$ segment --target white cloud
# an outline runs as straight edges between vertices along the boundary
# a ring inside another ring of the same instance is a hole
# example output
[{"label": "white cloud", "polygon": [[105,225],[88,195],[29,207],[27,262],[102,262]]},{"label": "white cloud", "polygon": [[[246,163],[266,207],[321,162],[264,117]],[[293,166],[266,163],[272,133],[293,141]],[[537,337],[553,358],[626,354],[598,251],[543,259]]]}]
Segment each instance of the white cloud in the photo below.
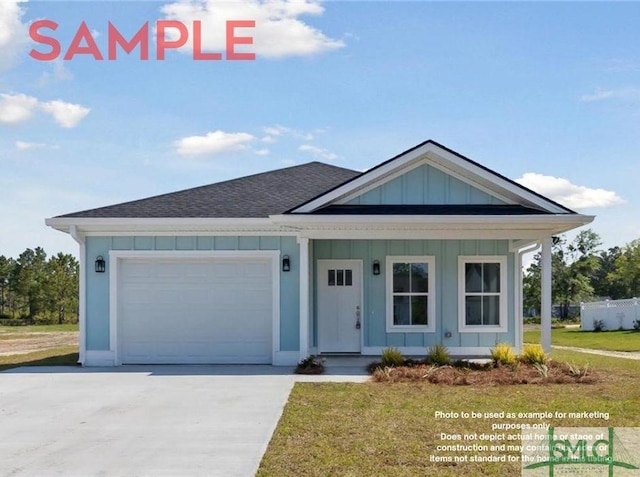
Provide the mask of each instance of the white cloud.
[{"label": "white cloud", "polygon": [[[257,0],[225,1],[214,0],[183,0],[164,5],[161,10],[167,19],[183,21],[186,25],[192,25],[193,20],[200,20],[202,24],[202,50],[209,52],[223,52],[226,48],[226,33],[224,25],[227,20],[244,20],[255,21],[255,28],[240,28],[236,30],[236,37],[253,37],[253,44],[237,46],[237,52],[241,53],[246,52],[255,53],[257,58],[282,58],[292,56],[308,56],[338,49],[345,46],[343,41],[330,38],[317,29],[301,21],[298,17],[304,15],[323,15],[324,9],[317,1],[311,0],[298,1],[272,0],[261,1]],[[193,50],[192,35],[190,30],[189,40],[181,51],[191,54]],[[167,37],[174,33],[173,41],[177,38],[177,32],[168,29]]]},{"label": "white cloud", "polygon": [[580,102],[590,102],[601,101],[611,99],[616,99],[632,101],[640,101],[640,89],[632,88],[622,88],[624,89],[608,90],[599,90],[591,94],[585,94],[580,97]]},{"label": "white cloud", "polygon": [[268,135],[264,137],[263,136],[262,141],[267,142],[275,142],[274,137],[284,137],[286,136],[304,140],[306,141],[310,141],[314,139],[313,134],[301,131],[291,128],[280,125],[276,125],[274,126],[268,126],[263,128],[263,131]]},{"label": "white cloud", "polygon": [[316,158],[325,160],[330,161],[334,161],[340,158],[339,156],[325,149],[317,147],[312,145],[304,144],[299,147],[299,150],[303,152],[307,152],[311,154]]},{"label": "white cloud", "polygon": [[43,143],[39,143],[20,141],[16,141],[15,145],[17,150],[22,151],[45,148],[52,149],[60,149],[60,145],[48,145]]},{"label": "white cloud", "polygon": [[256,139],[253,135],[246,133],[229,133],[219,130],[208,133],[204,136],[191,136],[183,138],[174,142],[176,148],[176,152],[181,155],[213,155],[246,149],[248,144]]},{"label": "white cloud", "polygon": [[90,111],[90,109],[77,104],[68,103],[58,100],[47,102],[40,105],[42,110],[52,115],[54,119],[61,127],[68,128],[74,128]]},{"label": "white cloud", "polygon": [[603,208],[626,203],[616,192],[599,188],[595,189],[573,184],[566,179],[534,173],[526,173],[520,178],[516,179],[516,182],[572,209],[594,208],[599,207]]},{"label": "white cloud", "polygon": [[60,126],[67,128],[74,128],[90,111],[90,109],[77,104],[68,103],[60,100],[56,100],[47,102],[42,102],[34,97],[21,94],[0,94],[0,123],[9,124],[14,124],[26,121],[30,119],[35,111],[39,109],[51,115]]},{"label": "white cloud", "polygon": [[15,145],[17,149],[22,151],[26,150],[42,148],[46,147],[46,145],[41,143],[34,143],[30,142],[16,141]]},{"label": "white cloud", "polygon": [[9,124],[14,124],[25,121],[31,118],[34,110],[38,105],[38,101],[36,98],[22,94],[0,94],[0,123]]},{"label": "white cloud", "polygon": [[254,152],[255,154],[261,156],[265,156],[270,154],[270,150],[267,148],[262,148],[264,149],[254,150]]},{"label": "white cloud", "polygon": [[2,0],[0,3],[0,72],[9,68],[14,62],[16,58],[23,48],[27,45],[28,33],[27,27],[21,20],[24,12],[20,5],[24,1],[20,0]]}]

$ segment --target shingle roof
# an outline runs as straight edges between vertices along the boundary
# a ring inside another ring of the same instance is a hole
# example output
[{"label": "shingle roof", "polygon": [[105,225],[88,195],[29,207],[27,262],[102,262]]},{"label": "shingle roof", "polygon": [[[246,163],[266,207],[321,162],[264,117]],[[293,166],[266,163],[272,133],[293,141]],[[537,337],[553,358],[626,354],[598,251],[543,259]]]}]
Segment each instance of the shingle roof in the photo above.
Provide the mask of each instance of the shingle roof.
[{"label": "shingle roof", "polygon": [[71,218],[166,218],[265,218],[273,214],[280,214],[357,176],[360,172],[317,162],[281,169],[149,198],[63,215],[58,217]]}]

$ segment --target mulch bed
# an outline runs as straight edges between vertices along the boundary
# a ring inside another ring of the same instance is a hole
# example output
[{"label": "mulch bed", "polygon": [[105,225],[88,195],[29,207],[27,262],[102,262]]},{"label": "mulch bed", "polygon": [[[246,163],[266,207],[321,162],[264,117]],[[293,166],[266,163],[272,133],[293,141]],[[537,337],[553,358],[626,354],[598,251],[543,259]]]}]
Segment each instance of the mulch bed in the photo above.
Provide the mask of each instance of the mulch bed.
[{"label": "mulch bed", "polygon": [[547,377],[543,376],[532,364],[518,363],[512,366],[496,366],[492,363],[467,367],[463,366],[437,366],[426,364],[416,364],[408,366],[386,367],[372,365],[371,369],[373,381],[394,383],[399,382],[427,382],[444,385],[486,385],[490,386],[501,385],[530,384],[592,384],[599,381],[599,377],[592,369],[584,376],[576,376],[570,372],[570,366],[566,363],[551,361],[547,363]]}]

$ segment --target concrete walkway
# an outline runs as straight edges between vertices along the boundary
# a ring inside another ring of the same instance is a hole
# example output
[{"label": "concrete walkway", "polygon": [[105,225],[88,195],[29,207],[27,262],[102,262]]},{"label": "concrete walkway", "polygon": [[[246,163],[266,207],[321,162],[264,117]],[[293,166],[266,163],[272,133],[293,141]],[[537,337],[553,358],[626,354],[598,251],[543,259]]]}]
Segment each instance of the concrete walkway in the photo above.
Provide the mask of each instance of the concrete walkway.
[{"label": "concrete walkway", "polygon": [[300,376],[291,374],[293,369],[268,366],[124,366],[119,368],[33,367],[16,368],[0,373],[0,475],[13,477],[88,476],[202,476],[249,477],[255,474],[295,382],[362,382],[369,379],[362,367],[331,367],[328,374],[319,376]]},{"label": "concrete walkway", "polygon": [[553,349],[567,350],[591,354],[601,355],[605,356],[621,358],[636,360],[640,360],[640,352],[624,352],[614,351],[600,350],[584,348],[564,346],[552,345]]}]

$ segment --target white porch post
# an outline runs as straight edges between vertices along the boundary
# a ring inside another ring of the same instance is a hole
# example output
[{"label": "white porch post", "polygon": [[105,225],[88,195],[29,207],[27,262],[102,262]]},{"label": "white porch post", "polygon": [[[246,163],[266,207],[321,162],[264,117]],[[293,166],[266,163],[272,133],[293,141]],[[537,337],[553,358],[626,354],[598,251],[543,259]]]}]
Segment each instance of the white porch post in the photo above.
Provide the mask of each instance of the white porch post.
[{"label": "white porch post", "polygon": [[547,237],[542,240],[541,261],[541,340],[542,346],[546,352],[551,352],[551,318],[552,296],[552,237]]},{"label": "white porch post", "polygon": [[298,237],[300,261],[299,272],[299,324],[300,360],[308,356],[309,350],[309,285],[309,238]]}]

